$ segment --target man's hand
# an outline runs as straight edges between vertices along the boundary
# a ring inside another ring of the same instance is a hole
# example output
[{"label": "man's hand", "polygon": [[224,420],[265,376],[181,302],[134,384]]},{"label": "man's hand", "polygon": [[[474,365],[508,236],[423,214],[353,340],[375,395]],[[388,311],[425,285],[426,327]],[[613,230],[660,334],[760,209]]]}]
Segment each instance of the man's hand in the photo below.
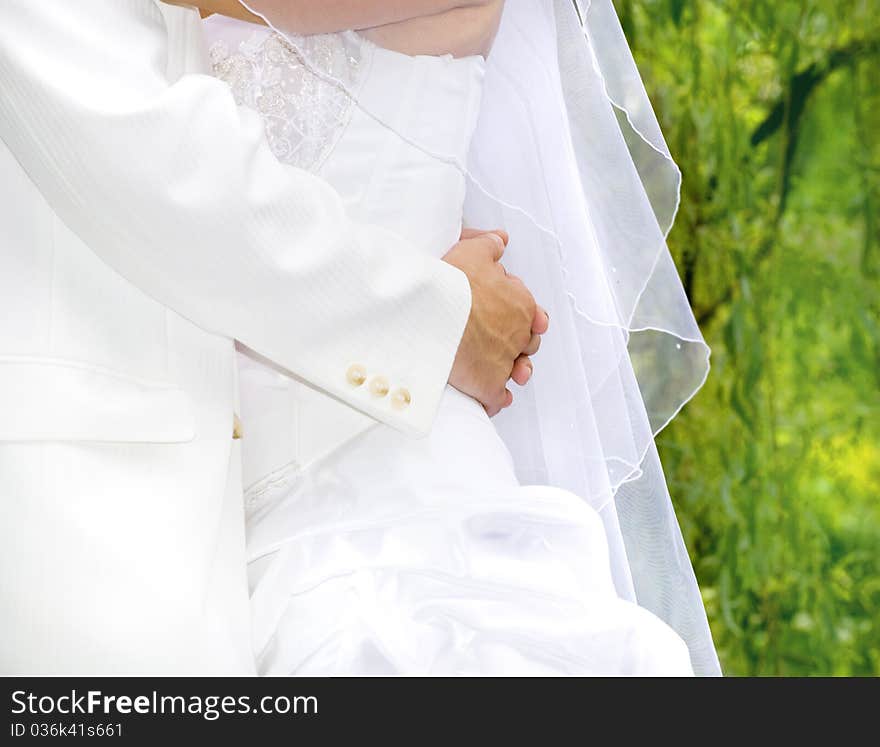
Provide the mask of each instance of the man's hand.
[{"label": "man's hand", "polygon": [[513,395],[506,386],[511,377],[518,385],[525,385],[532,373],[531,357],[539,348],[541,335],[546,332],[549,322],[546,312],[538,306],[531,294],[519,278],[508,274],[500,262],[509,236],[503,231],[483,232],[465,229],[459,242],[442,259],[462,270],[470,281],[472,296],[471,312],[455,358],[449,380],[451,385],[481,402],[489,415],[493,416],[512,403]]}]

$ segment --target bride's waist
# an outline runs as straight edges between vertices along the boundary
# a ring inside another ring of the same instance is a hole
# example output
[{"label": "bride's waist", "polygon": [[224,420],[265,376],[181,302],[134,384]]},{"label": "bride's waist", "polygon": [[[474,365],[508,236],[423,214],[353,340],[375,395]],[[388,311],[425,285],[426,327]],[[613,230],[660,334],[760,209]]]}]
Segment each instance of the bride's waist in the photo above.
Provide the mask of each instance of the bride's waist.
[{"label": "bride's waist", "polygon": [[475,127],[481,97],[485,63],[481,56],[458,58],[450,56],[408,55],[381,47],[363,39],[363,53],[368,65],[358,96],[358,104],[370,115],[422,150],[431,150],[437,155],[458,160],[462,165]]},{"label": "bride's waist", "polygon": [[382,48],[353,32],[307,37],[283,37],[266,28],[232,20],[231,18],[205,22],[215,73],[229,84],[238,103],[254,109],[264,118],[269,145],[281,161],[319,173],[339,192],[353,220],[384,226],[407,239],[406,245],[440,255],[457,239],[464,198],[464,165],[478,115],[485,64],[481,57],[412,56]]},{"label": "bride's waist", "polygon": [[458,239],[465,188],[464,171],[470,142],[479,112],[484,67],[482,58],[462,58],[403,55],[365,42],[363,63],[367,66],[357,92],[357,103],[343,132],[319,169],[319,174],[330,182],[342,196],[353,219],[380,225],[402,236],[415,248],[441,256]]}]

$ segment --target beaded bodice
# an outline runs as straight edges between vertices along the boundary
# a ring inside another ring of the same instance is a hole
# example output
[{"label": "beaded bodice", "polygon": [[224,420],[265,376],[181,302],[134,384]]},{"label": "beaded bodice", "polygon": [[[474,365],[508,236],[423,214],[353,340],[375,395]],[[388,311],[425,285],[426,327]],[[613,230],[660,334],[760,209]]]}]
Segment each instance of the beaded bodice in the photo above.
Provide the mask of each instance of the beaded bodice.
[{"label": "beaded bodice", "polygon": [[350,117],[353,106],[352,94],[360,77],[363,40],[354,33],[343,33],[286,38],[275,32],[256,27],[239,41],[221,37],[210,44],[209,51],[215,75],[230,85],[237,103],[258,111],[264,119],[268,141],[276,157],[283,162],[305,169],[314,170],[321,165]]}]

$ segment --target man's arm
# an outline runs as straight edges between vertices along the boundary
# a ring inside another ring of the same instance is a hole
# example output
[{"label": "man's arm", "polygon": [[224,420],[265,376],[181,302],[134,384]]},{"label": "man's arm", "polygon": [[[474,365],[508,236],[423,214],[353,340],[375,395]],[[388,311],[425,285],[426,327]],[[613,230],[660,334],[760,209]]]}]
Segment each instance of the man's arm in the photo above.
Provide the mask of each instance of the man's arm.
[{"label": "man's arm", "polygon": [[[464,273],[444,262],[419,255],[391,233],[349,222],[337,194],[321,179],[279,163],[268,148],[259,116],[237,108],[226,85],[208,76],[188,75],[175,82],[167,80],[168,40],[162,14],[152,0],[4,0],[0,7],[0,135],[60,217],[109,265],[150,295],[206,329],[235,338],[317,386],[390,425],[415,434],[428,431],[470,312],[470,286]],[[392,407],[392,397],[372,394],[369,379],[376,376],[409,390],[411,403],[401,410]],[[362,366],[369,381],[356,387],[346,373],[352,365]]]},{"label": "man's arm", "polygon": [[491,4],[494,0],[368,0],[319,0],[242,0],[164,0],[172,5],[198,6],[205,13],[216,13],[261,24],[263,15],[274,25],[288,31],[304,35],[330,33],[339,31],[364,29],[401,22],[463,8],[473,8]]},{"label": "man's arm", "polygon": [[378,45],[408,55],[439,55],[452,54],[455,58],[471,55],[488,55],[500,23],[504,0],[492,0],[480,4],[459,7],[431,15],[413,18],[364,30],[362,34]]}]

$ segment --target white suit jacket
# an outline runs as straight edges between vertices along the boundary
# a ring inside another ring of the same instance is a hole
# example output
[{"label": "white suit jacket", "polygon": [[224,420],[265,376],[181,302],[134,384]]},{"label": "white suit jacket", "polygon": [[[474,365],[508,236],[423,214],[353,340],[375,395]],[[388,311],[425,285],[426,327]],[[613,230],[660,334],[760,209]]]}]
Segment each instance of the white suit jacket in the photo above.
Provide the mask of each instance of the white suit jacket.
[{"label": "white suit jacket", "polygon": [[[335,193],[321,179],[278,163],[265,143],[260,117],[236,107],[227,86],[207,74],[197,13],[148,0],[4,0],[0,5],[0,512],[0,672],[250,672],[238,452],[231,435],[236,396],[233,339],[237,339],[331,396],[380,421],[417,436],[431,426],[470,308],[470,288],[465,274],[443,262],[411,251],[393,234],[348,220]],[[375,393],[374,376],[409,392],[409,404]]]}]

